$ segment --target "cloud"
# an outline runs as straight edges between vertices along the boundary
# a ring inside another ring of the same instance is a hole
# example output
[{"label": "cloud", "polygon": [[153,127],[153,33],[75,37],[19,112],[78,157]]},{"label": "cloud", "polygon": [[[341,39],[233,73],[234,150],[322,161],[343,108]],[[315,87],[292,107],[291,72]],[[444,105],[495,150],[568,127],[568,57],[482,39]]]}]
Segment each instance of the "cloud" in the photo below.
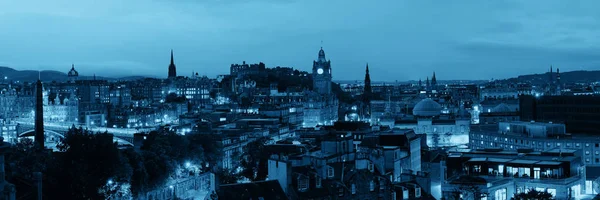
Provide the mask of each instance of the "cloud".
[{"label": "cloud", "polygon": [[42,66],[61,71],[67,71],[71,62],[87,66],[86,71],[99,73],[108,66],[121,66],[126,71],[115,69],[115,73],[144,73],[165,77],[169,49],[175,49],[178,72],[185,74],[197,71],[212,76],[228,72],[228,65],[246,60],[250,62],[264,62],[269,66],[287,66],[309,71],[323,39],[323,45],[328,56],[332,61],[336,79],[362,79],[364,75],[364,64],[369,61],[374,80],[424,79],[436,70],[439,79],[483,79],[507,77],[544,70],[551,64],[562,65],[563,70],[586,68],[592,69],[599,64],[595,58],[599,48],[600,14],[595,10],[600,4],[595,2],[575,4],[557,0],[540,0],[520,1],[516,0],[490,1],[467,0],[455,2],[394,0],[369,1],[317,0],[201,0],[156,1],[134,0],[77,1],[63,0],[46,1],[38,0],[0,1],[0,44],[10,47],[0,49],[0,62],[19,69]]}]

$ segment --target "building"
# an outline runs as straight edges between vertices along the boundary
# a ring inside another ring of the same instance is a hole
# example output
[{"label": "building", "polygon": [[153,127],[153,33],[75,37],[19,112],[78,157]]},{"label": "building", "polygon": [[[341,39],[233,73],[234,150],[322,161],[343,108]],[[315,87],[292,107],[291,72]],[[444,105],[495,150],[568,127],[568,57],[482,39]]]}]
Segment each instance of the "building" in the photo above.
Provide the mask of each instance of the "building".
[{"label": "building", "polygon": [[174,63],[173,51],[171,48],[171,56],[170,63],[168,69],[168,78],[175,78],[177,77],[176,68],[175,64]]},{"label": "building", "polygon": [[230,69],[230,75],[234,77],[240,78],[249,75],[258,75],[265,72],[266,68],[265,64],[261,62],[256,64],[247,64],[244,60],[242,64],[231,64]]},{"label": "building", "polygon": [[394,122],[394,128],[403,129],[413,129],[416,134],[427,134],[427,145],[431,147],[466,145],[468,142],[468,137],[470,130],[470,116],[462,106],[458,111],[454,113],[442,114],[442,105],[429,98],[427,98],[422,100],[413,107],[413,117],[409,118],[399,119]]},{"label": "building", "polygon": [[16,127],[17,127],[17,123],[13,121],[6,119],[2,119],[0,122],[0,137],[3,137],[5,142],[11,143],[14,144],[18,142],[18,137]]},{"label": "building", "polygon": [[194,107],[198,108],[205,107],[211,103],[210,91],[212,90],[212,82],[209,78],[205,77],[201,77],[199,78],[187,79],[177,80],[175,84],[176,90],[176,94],[179,96],[185,96],[188,102],[191,103]]},{"label": "building", "polygon": [[313,81],[313,91],[317,92],[318,94],[327,95],[331,94],[332,75],[331,64],[330,60],[326,60],[324,50],[321,48],[318,54],[318,59],[315,61],[313,61],[313,67],[312,71]]},{"label": "building", "polygon": [[79,73],[75,70],[74,65],[75,64],[72,64],[72,68],[70,70],[67,74],[68,78],[68,82],[75,82],[78,78]]},{"label": "building", "polygon": [[126,86],[128,85],[122,84],[114,84],[109,87],[109,100],[110,104],[115,106],[122,107],[128,107],[132,105],[131,89]]},{"label": "building", "polygon": [[600,96],[562,96],[521,96],[519,102],[521,115],[520,116],[521,120],[526,121],[532,121],[563,123],[566,125],[566,131],[570,133],[582,133],[595,134],[600,133],[600,110]]},{"label": "building", "polygon": [[584,165],[581,161],[581,150],[557,149],[540,152],[525,150],[519,152],[513,151],[505,151],[493,149],[485,150],[459,150],[449,152],[446,160],[441,161],[442,173],[442,180],[441,190],[445,199],[487,199],[504,200],[512,198],[515,193],[523,193],[529,190],[547,191],[556,199],[564,199],[577,198],[584,193],[584,188],[586,176]]},{"label": "building", "polygon": [[371,112],[372,114],[371,107],[372,94],[371,81],[369,71],[369,67],[367,63],[366,70],[364,84],[364,89],[362,102],[364,107],[362,112],[363,116],[360,118],[365,119],[371,119]]},{"label": "building", "polygon": [[331,82],[332,78],[330,61],[325,59],[325,54],[322,47],[319,52],[317,61],[313,61],[313,91],[305,93],[306,99],[304,102],[304,127],[312,127],[320,125],[329,125],[338,120],[338,112],[339,104],[338,100],[332,92],[331,89]]}]

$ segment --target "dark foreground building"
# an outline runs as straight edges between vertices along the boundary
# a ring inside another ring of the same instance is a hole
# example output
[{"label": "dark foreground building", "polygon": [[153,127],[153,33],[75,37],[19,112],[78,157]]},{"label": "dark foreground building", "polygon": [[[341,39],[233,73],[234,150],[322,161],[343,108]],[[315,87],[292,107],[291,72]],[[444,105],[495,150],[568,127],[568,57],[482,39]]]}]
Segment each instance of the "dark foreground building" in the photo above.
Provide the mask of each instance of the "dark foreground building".
[{"label": "dark foreground building", "polygon": [[569,133],[589,133],[593,134],[600,133],[600,96],[546,96],[536,97],[528,95],[520,96],[520,102],[521,120],[526,121],[554,122],[563,123],[566,125],[566,131]]}]

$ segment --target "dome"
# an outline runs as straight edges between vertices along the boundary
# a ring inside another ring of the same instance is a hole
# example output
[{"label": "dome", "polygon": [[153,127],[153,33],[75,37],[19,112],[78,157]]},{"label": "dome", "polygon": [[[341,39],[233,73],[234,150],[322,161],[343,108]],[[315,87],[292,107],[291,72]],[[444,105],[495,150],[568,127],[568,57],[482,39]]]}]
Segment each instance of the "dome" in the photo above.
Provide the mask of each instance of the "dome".
[{"label": "dome", "polygon": [[436,116],[440,115],[442,108],[440,104],[436,102],[429,98],[421,100],[419,103],[417,103],[413,109],[413,115],[418,116],[422,116],[429,117]]},{"label": "dome", "polygon": [[74,65],[72,65],[72,67],[70,71],[68,73],[69,78],[70,77],[74,76],[78,76],[78,72],[74,69]]}]

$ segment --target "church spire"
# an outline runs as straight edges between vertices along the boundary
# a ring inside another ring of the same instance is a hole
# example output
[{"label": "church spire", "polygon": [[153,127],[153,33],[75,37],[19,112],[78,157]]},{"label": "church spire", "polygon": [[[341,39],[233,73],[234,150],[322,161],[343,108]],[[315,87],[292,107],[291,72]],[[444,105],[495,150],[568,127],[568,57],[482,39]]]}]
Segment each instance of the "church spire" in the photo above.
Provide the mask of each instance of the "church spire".
[{"label": "church spire", "polygon": [[171,48],[170,59],[170,64],[173,65],[174,65],[173,48],[172,50]]},{"label": "church spire", "polygon": [[366,70],[364,84],[363,101],[365,109],[363,114],[365,115],[362,117],[366,118],[370,117],[371,109],[370,110],[370,105],[372,97],[371,78],[370,80],[369,67],[367,62],[366,66]]},{"label": "church spire", "polygon": [[171,49],[171,52],[170,57],[171,55],[170,63],[168,69],[168,78],[175,78],[176,76],[176,67],[174,63],[173,49]]}]

